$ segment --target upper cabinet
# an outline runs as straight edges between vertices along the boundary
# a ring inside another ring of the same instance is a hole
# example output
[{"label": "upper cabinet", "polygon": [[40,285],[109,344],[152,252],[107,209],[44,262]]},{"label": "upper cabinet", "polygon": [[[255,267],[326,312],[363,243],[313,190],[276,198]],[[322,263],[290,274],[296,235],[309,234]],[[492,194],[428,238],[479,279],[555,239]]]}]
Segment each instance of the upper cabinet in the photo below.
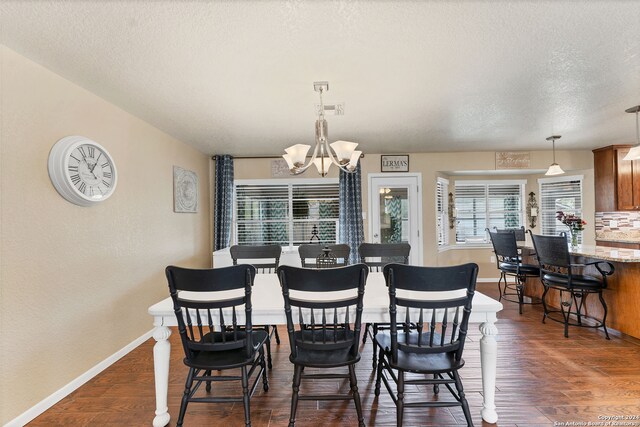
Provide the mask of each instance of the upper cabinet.
[{"label": "upper cabinet", "polygon": [[631,147],[630,145],[615,145],[593,150],[594,156],[595,205],[595,211],[602,212],[633,210],[640,210],[640,161],[627,161],[623,159]]}]

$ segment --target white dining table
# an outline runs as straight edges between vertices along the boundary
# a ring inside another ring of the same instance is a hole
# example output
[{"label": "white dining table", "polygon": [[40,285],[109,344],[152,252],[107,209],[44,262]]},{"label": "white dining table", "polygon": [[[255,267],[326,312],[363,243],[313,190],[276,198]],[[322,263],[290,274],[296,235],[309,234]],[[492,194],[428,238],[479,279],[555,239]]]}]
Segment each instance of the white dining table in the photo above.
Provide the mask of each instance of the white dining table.
[{"label": "white dining table", "polygon": [[[496,338],[498,331],[496,326],[497,314],[503,307],[500,302],[476,291],[473,298],[470,323],[478,324],[482,337],[480,341],[482,387],[483,391],[483,406],[481,412],[482,419],[492,424],[498,420],[495,403],[496,366],[497,362],[497,345]],[[168,339],[173,331],[168,327],[177,326],[172,299],[168,297],[148,308],[148,312],[153,318],[153,337],[156,341],[154,348],[154,363],[156,408],[153,426],[160,427],[167,425],[170,419],[167,402],[170,353],[170,343]],[[257,324],[286,324],[283,299],[279,282],[276,274],[259,274],[255,277],[252,293],[252,323]],[[362,318],[363,323],[378,323],[389,322],[389,297],[383,274],[373,272],[368,275],[365,291]]]}]

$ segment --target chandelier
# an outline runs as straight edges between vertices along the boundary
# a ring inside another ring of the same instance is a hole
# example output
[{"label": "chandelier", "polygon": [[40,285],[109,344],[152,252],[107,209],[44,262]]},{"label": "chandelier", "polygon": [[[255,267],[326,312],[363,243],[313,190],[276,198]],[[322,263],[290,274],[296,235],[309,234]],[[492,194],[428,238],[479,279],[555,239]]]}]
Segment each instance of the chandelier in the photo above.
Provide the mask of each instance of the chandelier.
[{"label": "chandelier", "polygon": [[315,147],[311,157],[307,162],[307,155],[311,147],[310,145],[302,144],[297,144],[285,149],[286,154],[282,156],[287,163],[291,174],[296,175],[302,173],[313,164],[317,167],[318,172],[322,177],[326,176],[332,163],[341,170],[348,173],[354,173],[362,152],[355,150],[358,144],[353,142],[339,140],[330,144],[328,142],[328,126],[324,114],[324,107],[322,95],[329,89],[329,84],[325,81],[319,82],[314,82],[314,91],[319,92],[320,102],[320,106],[318,116],[315,126]]}]

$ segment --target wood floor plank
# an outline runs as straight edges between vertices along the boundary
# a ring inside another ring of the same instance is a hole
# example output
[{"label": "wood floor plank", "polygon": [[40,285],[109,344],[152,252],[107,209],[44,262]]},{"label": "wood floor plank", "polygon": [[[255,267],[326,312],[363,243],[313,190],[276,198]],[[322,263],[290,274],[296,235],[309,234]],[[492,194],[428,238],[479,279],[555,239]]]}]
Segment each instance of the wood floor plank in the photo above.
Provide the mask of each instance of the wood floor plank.
[{"label": "wood floor plank", "polygon": [[[609,342],[600,331],[584,328],[570,328],[570,339],[563,338],[563,325],[548,321],[543,325],[541,306],[525,306],[523,316],[517,313],[517,304],[504,302],[505,309],[498,314],[498,367],[496,387],[496,403],[500,426],[553,426],[554,422],[595,422],[599,415],[640,415],[640,340],[614,333]],[[34,420],[29,426],[150,426],[155,412],[155,396],[153,366],[153,340],[149,340],[137,348]],[[266,394],[260,386],[251,400],[253,426],[284,426],[288,425],[293,368],[288,359],[289,349],[285,329],[281,328],[282,345],[273,345],[274,369],[269,373],[270,389]],[[374,396],[374,374],[371,367],[371,343],[361,346],[362,358],[356,369],[367,426],[394,426],[396,419],[395,406],[384,388],[379,398]],[[357,425],[357,417],[353,401],[300,401],[296,426],[325,427]],[[481,420],[482,391],[479,344],[481,334],[476,325],[470,325],[464,357],[466,364],[461,373],[475,426],[489,426]],[[238,403],[220,404],[189,404],[184,426],[210,426],[231,427],[245,425],[242,405]],[[463,414],[459,407],[446,408],[410,408],[405,414],[405,425],[412,427],[466,425]],[[170,426],[175,425],[187,371],[182,362],[183,354],[176,330],[169,339],[172,344],[168,402],[172,418]],[[302,391],[308,393],[348,392],[348,381],[328,381],[314,380],[303,382]],[[407,399],[428,396],[433,399],[430,386],[407,386]],[[214,388],[214,393],[240,394],[240,384],[229,383]],[[496,298],[496,285],[479,284],[478,290]],[[442,387],[440,399],[450,399]]]}]

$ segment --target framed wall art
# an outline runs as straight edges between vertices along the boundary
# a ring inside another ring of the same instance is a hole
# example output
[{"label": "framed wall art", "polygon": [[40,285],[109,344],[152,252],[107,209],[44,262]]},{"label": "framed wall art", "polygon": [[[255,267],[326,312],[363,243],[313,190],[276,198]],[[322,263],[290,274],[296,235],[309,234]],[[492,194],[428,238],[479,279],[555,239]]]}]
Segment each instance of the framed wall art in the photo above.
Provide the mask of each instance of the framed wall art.
[{"label": "framed wall art", "polygon": [[177,166],[173,166],[174,180],[174,212],[181,213],[194,213],[198,212],[199,186],[199,182],[197,174],[193,171],[187,170]]}]

